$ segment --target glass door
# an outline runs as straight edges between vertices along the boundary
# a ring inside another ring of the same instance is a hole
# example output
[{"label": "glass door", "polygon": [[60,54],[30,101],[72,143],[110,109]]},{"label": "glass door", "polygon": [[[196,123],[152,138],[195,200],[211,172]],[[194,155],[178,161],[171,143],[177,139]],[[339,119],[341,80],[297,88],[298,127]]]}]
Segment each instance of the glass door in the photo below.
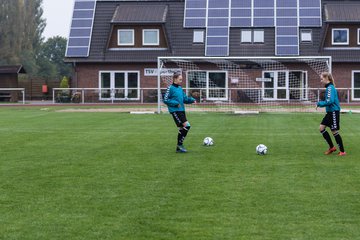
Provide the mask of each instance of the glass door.
[{"label": "glass door", "polygon": [[126,98],[131,99],[139,99],[139,74],[136,72],[129,72],[127,76],[127,87]]},{"label": "glass door", "polygon": [[263,77],[271,80],[269,81],[263,82],[262,93],[264,99],[267,100],[265,99],[273,100],[274,98],[274,89],[275,73],[273,72],[264,72]]},{"label": "glass door", "polygon": [[100,86],[101,90],[100,95],[100,99],[108,99],[110,98],[111,90],[110,91],[111,85],[111,73],[109,72],[102,72],[100,75]]},{"label": "glass door", "polygon": [[226,72],[208,72],[207,91],[207,99],[212,100],[226,100],[228,99],[227,82]]},{"label": "glass door", "polygon": [[100,100],[140,100],[139,77],[139,72],[121,72],[111,71],[109,72],[100,72],[99,86],[101,89]]},{"label": "glass door", "polygon": [[115,80],[114,84],[115,92],[115,99],[124,99],[125,97],[125,73],[120,72],[116,72],[114,81]]},{"label": "glass door", "polygon": [[289,98],[289,72],[287,71],[270,71],[268,72],[263,72],[263,78],[269,79],[271,80],[263,82],[262,86],[263,86],[262,92],[264,100],[288,100]]}]

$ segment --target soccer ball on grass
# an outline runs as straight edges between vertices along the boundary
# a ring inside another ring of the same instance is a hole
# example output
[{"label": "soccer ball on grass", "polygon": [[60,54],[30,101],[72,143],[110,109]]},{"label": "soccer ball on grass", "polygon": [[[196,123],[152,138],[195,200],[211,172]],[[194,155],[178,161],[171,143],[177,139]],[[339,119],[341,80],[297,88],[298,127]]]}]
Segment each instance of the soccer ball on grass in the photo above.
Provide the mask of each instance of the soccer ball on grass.
[{"label": "soccer ball on grass", "polygon": [[203,145],[208,146],[212,146],[214,143],[213,139],[210,137],[205,137],[203,141]]},{"label": "soccer ball on grass", "polygon": [[263,155],[267,154],[267,147],[263,144],[259,144],[256,148],[256,153],[259,155]]}]

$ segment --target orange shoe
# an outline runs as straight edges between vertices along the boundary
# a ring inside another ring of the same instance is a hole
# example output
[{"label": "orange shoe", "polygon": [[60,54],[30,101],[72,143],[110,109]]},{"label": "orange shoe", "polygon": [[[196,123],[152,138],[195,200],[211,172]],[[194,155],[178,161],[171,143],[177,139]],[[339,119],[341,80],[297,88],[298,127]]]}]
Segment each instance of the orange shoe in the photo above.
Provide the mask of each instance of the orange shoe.
[{"label": "orange shoe", "polygon": [[331,154],[337,150],[335,146],[331,148],[330,148],[325,152],[323,153],[326,155],[327,155]]},{"label": "orange shoe", "polygon": [[345,156],[346,154],[346,152],[340,152],[336,155],[341,156]]}]

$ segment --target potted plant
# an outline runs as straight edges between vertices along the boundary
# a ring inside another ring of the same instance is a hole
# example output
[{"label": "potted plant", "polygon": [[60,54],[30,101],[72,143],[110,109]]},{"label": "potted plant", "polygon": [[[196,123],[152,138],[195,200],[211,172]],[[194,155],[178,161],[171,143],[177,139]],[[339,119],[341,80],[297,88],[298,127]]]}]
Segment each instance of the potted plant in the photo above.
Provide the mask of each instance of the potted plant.
[{"label": "potted plant", "polygon": [[62,88],[61,92],[60,90],[57,96],[58,100],[58,102],[67,103],[71,101],[70,90],[68,89],[69,87],[69,79],[65,76],[64,76],[61,81],[60,84],[60,88]]}]

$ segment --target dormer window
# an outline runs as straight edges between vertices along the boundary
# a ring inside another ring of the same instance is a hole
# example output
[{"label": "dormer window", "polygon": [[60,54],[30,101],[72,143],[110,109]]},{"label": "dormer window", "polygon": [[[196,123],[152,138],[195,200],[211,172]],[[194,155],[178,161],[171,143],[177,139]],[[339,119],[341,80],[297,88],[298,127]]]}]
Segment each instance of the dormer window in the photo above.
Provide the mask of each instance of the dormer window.
[{"label": "dormer window", "polygon": [[241,31],[241,43],[264,43],[264,30],[260,29],[254,29],[256,30],[248,29],[244,29],[242,30]]},{"label": "dormer window", "polygon": [[119,29],[118,32],[118,45],[121,46],[134,46],[134,30],[132,29]]},{"label": "dormer window", "polygon": [[349,43],[349,29],[345,28],[335,28],[333,29],[332,30],[332,45],[348,45]]},{"label": "dormer window", "polygon": [[157,29],[144,29],[143,32],[143,46],[158,46],[159,44],[159,30]]}]

